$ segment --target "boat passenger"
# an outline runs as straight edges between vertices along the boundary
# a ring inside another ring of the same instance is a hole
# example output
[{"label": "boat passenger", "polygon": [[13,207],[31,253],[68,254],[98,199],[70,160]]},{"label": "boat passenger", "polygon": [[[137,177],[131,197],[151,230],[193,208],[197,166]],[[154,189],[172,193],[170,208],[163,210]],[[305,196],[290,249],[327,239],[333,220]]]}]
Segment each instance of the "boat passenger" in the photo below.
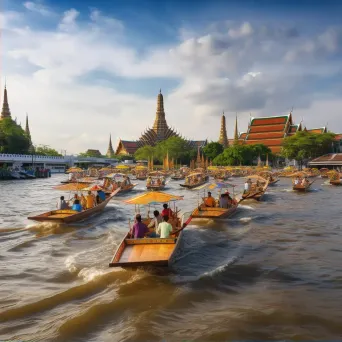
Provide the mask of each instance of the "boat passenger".
[{"label": "boat passenger", "polygon": [[216,205],[215,199],[211,196],[211,192],[208,192],[208,196],[209,197],[205,198],[204,203],[207,207],[215,207]]},{"label": "boat passenger", "polygon": [[82,194],[80,200],[81,205],[83,209],[86,209],[86,202],[87,204],[85,196]]},{"label": "boat passenger", "polygon": [[97,193],[96,199],[98,204],[106,200],[106,196],[104,192],[102,190],[98,190]]},{"label": "boat passenger", "polygon": [[300,184],[300,180],[298,176],[297,176],[295,180],[294,181],[294,185],[296,185]]},{"label": "boat passenger", "polygon": [[172,233],[172,226],[169,222],[168,224],[169,217],[166,215],[163,217],[164,221],[160,223],[159,224],[156,232],[160,237],[161,238],[169,238],[171,233]]},{"label": "boat passenger", "polygon": [[154,218],[153,218],[148,226],[148,228],[154,228],[156,229],[158,227],[159,223],[163,222],[162,221],[162,218],[158,210],[155,210],[154,213]]},{"label": "boat passenger", "polygon": [[226,194],[221,194],[220,199],[220,208],[228,208],[228,195]]},{"label": "boat passenger", "polygon": [[73,207],[72,205],[72,210],[80,212],[82,211],[82,207],[80,203],[79,199],[76,199],[74,202]]},{"label": "boat passenger", "polygon": [[251,180],[249,179],[245,182],[244,187],[244,193],[246,193],[250,191],[251,185]]},{"label": "boat passenger", "polygon": [[144,238],[145,236],[148,232],[148,227],[142,221],[141,215],[137,213],[136,218],[136,222],[133,226],[131,235],[135,238]]},{"label": "boat passenger", "polygon": [[163,208],[164,208],[162,211],[162,216],[165,217],[163,216],[173,217],[173,212],[169,207],[168,209],[168,204],[164,203],[166,204],[163,204]]},{"label": "boat passenger", "polygon": [[86,209],[90,209],[94,207],[96,203],[96,201],[95,197],[90,190],[89,192],[88,190],[88,193],[85,199],[86,199]]},{"label": "boat passenger", "polygon": [[57,204],[57,209],[60,210],[65,210],[69,208],[69,207],[64,198],[64,196],[61,196]]}]

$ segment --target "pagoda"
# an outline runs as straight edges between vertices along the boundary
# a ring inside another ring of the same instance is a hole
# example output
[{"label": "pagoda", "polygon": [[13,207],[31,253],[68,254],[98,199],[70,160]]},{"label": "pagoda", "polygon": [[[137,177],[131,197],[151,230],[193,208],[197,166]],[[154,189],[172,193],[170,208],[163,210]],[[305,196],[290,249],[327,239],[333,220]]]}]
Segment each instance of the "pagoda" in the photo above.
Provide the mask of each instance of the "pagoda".
[{"label": "pagoda", "polygon": [[8,99],[6,84],[5,85],[4,89],[3,104],[0,119],[11,118],[11,113],[9,108]]},{"label": "pagoda", "polygon": [[115,155],[112,144],[111,135],[110,133],[109,144],[106,155],[109,158],[113,158]]},{"label": "pagoda", "polygon": [[27,137],[28,137],[30,143],[30,147],[32,144],[31,136],[30,132],[28,119],[28,115],[26,113],[26,119],[25,132]]},{"label": "pagoda", "polygon": [[229,144],[228,142],[226,126],[226,119],[224,113],[224,111],[221,118],[221,124],[219,140],[218,142],[225,148],[227,148]]},{"label": "pagoda", "polygon": [[[158,143],[163,141],[171,137],[181,137],[180,134],[168,126],[166,119],[164,107],[164,99],[160,89],[158,96],[157,97],[157,108],[154,122],[152,128],[147,128],[142,134],[138,141],[129,141],[120,139],[116,151],[115,155],[121,155],[134,154],[138,148],[148,145],[150,146],[154,146]],[[206,145],[207,141],[189,141],[190,145],[195,148],[202,147]]]}]

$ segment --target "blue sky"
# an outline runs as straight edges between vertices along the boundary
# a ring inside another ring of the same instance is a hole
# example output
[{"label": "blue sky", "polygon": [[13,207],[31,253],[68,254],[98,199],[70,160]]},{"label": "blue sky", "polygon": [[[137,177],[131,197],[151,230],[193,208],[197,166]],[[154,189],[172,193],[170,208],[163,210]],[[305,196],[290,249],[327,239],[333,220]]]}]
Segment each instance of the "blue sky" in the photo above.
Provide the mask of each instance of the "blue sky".
[{"label": "blue sky", "polygon": [[[328,120],[337,131],[342,131],[340,124],[342,59],[342,1],[273,1],[269,0],[211,1],[144,1],[130,0],[114,1],[48,0],[30,1],[4,0],[2,17],[3,35],[3,77],[7,75],[7,80],[12,114],[22,121],[25,113],[29,113],[32,134],[36,144],[46,144],[75,153],[90,148],[98,148],[105,153],[109,132],[114,138],[114,145],[118,138],[137,139],[142,131],[153,123],[157,92],[162,88],[168,122],[188,138],[216,140],[219,132],[220,113],[224,110],[227,116],[228,135],[232,137],[234,116],[238,113],[240,131],[245,131],[250,114],[260,116],[284,114],[293,106],[295,120],[303,117],[308,126],[323,126]],[[102,134],[92,134],[94,129]]]}]

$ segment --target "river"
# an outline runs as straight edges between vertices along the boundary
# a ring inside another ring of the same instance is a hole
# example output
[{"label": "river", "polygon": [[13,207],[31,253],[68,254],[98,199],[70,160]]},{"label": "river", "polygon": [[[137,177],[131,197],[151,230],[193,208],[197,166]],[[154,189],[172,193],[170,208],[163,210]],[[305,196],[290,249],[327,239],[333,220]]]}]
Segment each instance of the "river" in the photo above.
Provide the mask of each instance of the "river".
[{"label": "river", "polygon": [[[107,267],[114,251],[128,229],[128,218],[134,215],[134,206],[123,204],[122,200],[144,192],[144,182],[140,182],[135,191],[112,200],[103,213],[77,225],[63,226],[52,224],[37,224],[26,219],[29,213],[52,209],[62,192],[51,189],[67,176],[55,175],[48,179],[44,179],[0,182],[0,340],[44,341],[179,341],[268,340],[336,340],[342,337],[342,255],[341,202],[342,188],[324,184],[324,180],[317,178],[310,193],[293,193],[289,179],[282,179],[275,187],[270,187],[262,202],[244,202],[232,218],[219,222],[210,221],[190,224],[184,231],[180,255],[170,270],[143,270],[131,271]],[[189,211],[197,205],[198,192],[179,188],[178,182],[170,181],[166,191],[185,196],[177,205],[184,211]],[[242,191],[242,179],[234,179],[238,189]]]}]

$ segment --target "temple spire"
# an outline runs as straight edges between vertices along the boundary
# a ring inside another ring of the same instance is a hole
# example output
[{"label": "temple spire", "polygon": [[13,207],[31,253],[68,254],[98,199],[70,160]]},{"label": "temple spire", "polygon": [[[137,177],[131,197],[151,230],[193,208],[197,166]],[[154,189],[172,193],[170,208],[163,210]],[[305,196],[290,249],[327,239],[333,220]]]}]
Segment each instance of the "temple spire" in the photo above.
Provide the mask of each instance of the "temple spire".
[{"label": "temple spire", "polygon": [[234,143],[235,145],[238,144],[238,128],[237,117],[237,113],[236,116],[235,126],[234,135]]},{"label": "temple spire", "polygon": [[165,117],[164,105],[163,96],[160,88],[160,91],[157,97],[157,107],[155,120],[153,126],[153,130],[157,135],[157,139],[158,141],[166,139],[166,135],[168,128]]},{"label": "temple spire", "polygon": [[29,126],[28,118],[28,114],[26,112],[26,119],[25,132],[28,138],[29,138],[30,144],[30,145],[32,144],[30,131]]},{"label": "temple spire", "polygon": [[7,89],[6,84],[5,82],[4,93],[3,100],[3,104],[0,119],[8,118],[11,118],[11,115],[8,102]]},{"label": "temple spire", "polygon": [[111,135],[110,133],[109,144],[108,149],[106,155],[109,158],[113,158],[115,154],[113,149],[111,137]]},{"label": "temple spire", "polygon": [[226,121],[225,117],[224,112],[223,112],[221,120],[221,124],[219,140],[218,142],[225,148],[227,148],[229,144],[228,142],[226,126]]}]

